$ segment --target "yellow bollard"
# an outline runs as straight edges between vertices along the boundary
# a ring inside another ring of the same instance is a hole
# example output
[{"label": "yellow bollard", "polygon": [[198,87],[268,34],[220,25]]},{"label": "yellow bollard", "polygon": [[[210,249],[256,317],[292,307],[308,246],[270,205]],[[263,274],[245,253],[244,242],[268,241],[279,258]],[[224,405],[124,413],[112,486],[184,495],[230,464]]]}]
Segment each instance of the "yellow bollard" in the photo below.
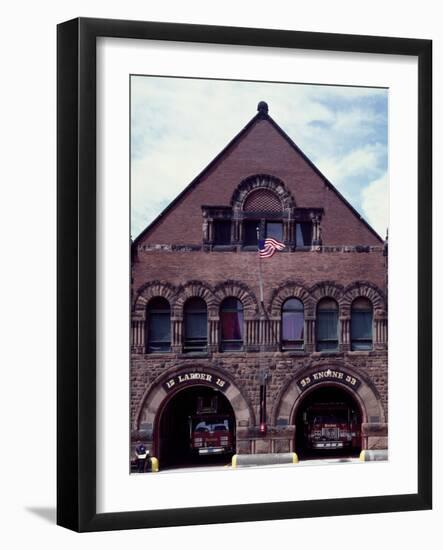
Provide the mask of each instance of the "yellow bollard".
[{"label": "yellow bollard", "polygon": [[365,450],[362,450],[359,456],[359,460],[364,462],[365,460]]},{"label": "yellow bollard", "polygon": [[152,456],[150,460],[151,460],[151,471],[154,472],[158,472],[159,470],[159,462],[157,458],[153,456]]},{"label": "yellow bollard", "polygon": [[294,452],[292,453],[293,457],[292,463],[295,464],[296,464],[300,461],[299,460],[297,453]]},{"label": "yellow bollard", "polygon": [[232,456],[232,468],[236,468],[237,466],[237,454],[236,454]]}]

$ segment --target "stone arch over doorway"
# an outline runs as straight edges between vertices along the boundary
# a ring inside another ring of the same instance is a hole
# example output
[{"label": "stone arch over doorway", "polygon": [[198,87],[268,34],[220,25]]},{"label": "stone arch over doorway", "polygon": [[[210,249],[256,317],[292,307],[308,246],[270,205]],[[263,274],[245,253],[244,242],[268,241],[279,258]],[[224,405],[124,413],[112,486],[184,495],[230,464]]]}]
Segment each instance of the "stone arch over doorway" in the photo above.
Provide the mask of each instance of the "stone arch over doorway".
[{"label": "stone arch over doorway", "polygon": [[162,411],[167,405],[181,390],[195,386],[200,386],[219,390],[228,401],[234,412],[237,431],[241,429],[247,429],[255,425],[255,417],[253,409],[234,380],[221,369],[210,368],[203,366],[182,366],[169,370],[154,381],[147,389],[137,409],[132,428],[134,434],[144,434],[143,437],[156,452],[155,431],[158,427],[158,421]]},{"label": "stone arch over doorway", "polygon": [[[272,415],[273,424],[292,423],[294,412],[300,399],[310,388],[329,384],[347,388],[362,408],[363,422],[371,422],[385,423],[385,415],[378,393],[370,381],[359,372],[347,365],[343,366],[331,363],[311,367],[302,371],[284,386],[277,400]],[[314,376],[329,370],[333,373],[314,380]],[[334,376],[334,372],[338,374],[342,373],[343,377]],[[352,380],[356,380],[355,388],[352,385]],[[348,375],[352,379],[346,383]]]},{"label": "stone arch over doorway", "polygon": [[297,413],[299,407],[309,393],[320,387],[334,387],[342,389],[350,395],[358,405],[361,411],[362,431],[362,448],[370,448],[374,445],[387,445],[387,426],[384,411],[379,394],[370,381],[360,372],[348,365],[344,366],[334,363],[328,363],[311,367],[303,370],[295,377],[290,380],[282,390],[276,401],[276,405],[272,413],[272,421],[274,425],[285,426],[295,426]]}]

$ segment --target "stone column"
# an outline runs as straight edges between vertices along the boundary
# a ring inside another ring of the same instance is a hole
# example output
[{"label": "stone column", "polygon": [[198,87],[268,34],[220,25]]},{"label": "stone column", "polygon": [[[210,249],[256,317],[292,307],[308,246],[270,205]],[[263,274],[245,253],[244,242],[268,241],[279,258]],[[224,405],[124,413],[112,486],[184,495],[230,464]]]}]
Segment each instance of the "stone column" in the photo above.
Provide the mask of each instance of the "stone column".
[{"label": "stone column", "polygon": [[145,321],[142,319],[133,319],[131,323],[131,349],[132,353],[145,353]]},{"label": "stone column", "polygon": [[351,347],[350,334],[350,317],[340,317],[339,322],[340,320],[339,333],[339,350],[344,352],[350,351]]},{"label": "stone column", "polygon": [[171,333],[171,347],[172,351],[179,354],[182,350],[183,334],[182,335],[183,329],[183,322],[182,318],[172,318],[171,321],[172,332]]},{"label": "stone column", "polygon": [[208,222],[208,238],[209,242],[213,243],[214,239],[214,224],[213,219],[209,219]]},{"label": "stone column", "polygon": [[293,229],[294,227],[294,223],[292,220],[286,219],[287,220],[283,220],[283,241],[288,245],[292,245],[294,241],[294,236],[293,238],[294,233]]},{"label": "stone column", "polygon": [[388,329],[387,319],[383,315],[374,319],[374,333],[373,337],[374,345],[374,349],[381,350],[386,349],[387,345],[387,327]]},{"label": "stone column", "polygon": [[245,346],[255,346],[259,345],[260,341],[260,320],[253,319],[245,321]]},{"label": "stone column", "polygon": [[219,350],[219,339],[220,323],[218,318],[210,318],[208,322],[208,351],[213,353]]},{"label": "stone column", "polygon": [[279,329],[279,321],[274,320],[265,318],[261,318],[260,323],[259,344],[265,345],[267,349],[276,349],[279,341],[279,332],[277,332]]},{"label": "stone column", "polygon": [[315,318],[305,317],[305,324],[304,328],[305,332],[305,351],[309,353],[315,351]]},{"label": "stone column", "polygon": [[232,233],[232,242],[235,244],[239,244],[242,242],[243,238],[242,225],[242,221],[238,215],[238,212],[236,216],[235,213],[232,219],[232,225],[231,229]]},{"label": "stone column", "polygon": [[281,321],[278,317],[278,319],[272,319],[270,320],[271,328],[271,342],[275,347],[277,350],[280,346],[281,336]]},{"label": "stone column", "polygon": [[203,238],[203,242],[206,243],[209,241],[209,224],[207,216],[207,215],[204,211],[203,216],[202,228]]},{"label": "stone column", "polygon": [[320,217],[317,215],[311,215],[312,223],[313,224],[312,231],[312,244],[315,245],[321,245],[322,243],[321,231],[320,222]]}]

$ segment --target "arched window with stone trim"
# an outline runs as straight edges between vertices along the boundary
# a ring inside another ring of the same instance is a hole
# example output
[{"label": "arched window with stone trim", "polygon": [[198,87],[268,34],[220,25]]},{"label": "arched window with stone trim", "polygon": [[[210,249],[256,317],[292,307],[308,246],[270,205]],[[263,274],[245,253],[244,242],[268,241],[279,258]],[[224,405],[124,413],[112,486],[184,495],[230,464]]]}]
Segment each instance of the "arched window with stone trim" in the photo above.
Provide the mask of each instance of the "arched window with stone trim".
[{"label": "arched window with stone trim", "polygon": [[283,216],[283,207],[280,199],[274,191],[266,188],[259,188],[254,190],[247,196],[243,206],[243,213],[244,217],[243,226],[243,245],[247,247],[257,247],[258,233],[261,238],[271,237],[280,241],[284,241]]},{"label": "arched window with stone trim", "polygon": [[317,351],[338,351],[338,304],[334,299],[328,298],[324,298],[317,304],[316,327],[316,347]]},{"label": "arched window with stone trim", "polygon": [[363,297],[359,297],[354,300],[351,307],[351,351],[366,350],[371,350],[373,345],[373,309],[371,301],[367,298]]},{"label": "arched window with stone trim", "polygon": [[207,350],[208,336],[208,323],[207,306],[204,300],[198,297],[194,297],[187,300],[184,305],[184,352],[203,352]]},{"label": "arched window with stone trim", "polygon": [[303,302],[296,298],[289,298],[283,303],[282,308],[281,339],[281,345],[283,350],[304,350],[304,309]]},{"label": "arched window with stone trim", "polygon": [[169,302],[164,297],[159,297],[151,299],[147,305],[147,318],[146,351],[149,353],[168,352],[171,348],[171,311]]},{"label": "arched window with stone trim", "polygon": [[241,301],[239,299],[232,297],[228,297],[223,300],[220,307],[220,321],[221,343],[221,351],[238,351],[243,348],[244,328],[243,306]]}]

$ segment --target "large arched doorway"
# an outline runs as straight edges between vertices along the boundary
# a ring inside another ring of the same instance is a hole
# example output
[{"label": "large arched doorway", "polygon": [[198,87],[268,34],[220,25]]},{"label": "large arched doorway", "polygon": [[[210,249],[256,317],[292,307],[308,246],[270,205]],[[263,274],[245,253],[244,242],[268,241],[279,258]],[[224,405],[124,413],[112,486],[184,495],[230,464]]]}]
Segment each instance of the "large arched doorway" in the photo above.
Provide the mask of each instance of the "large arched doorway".
[{"label": "large arched doorway", "polygon": [[156,449],[162,469],[177,467],[219,465],[228,463],[235,452],[236,446],[236,424],[234,411],[229,401],[223,392],[211,387],[200,385],[191,385],[172,394],[157,415],[155,431]]},{"label": "large arched doorway", "polygon": [[295,448],[300,458],[318,458],[352,456],[357,456],[361,450],[362,446],[361,430],[362,416],[360,406],[350,392],[338,386],[328,385],[311,390],[302,400],[295,411],[294,423],[296,427],[295,436]]}]

